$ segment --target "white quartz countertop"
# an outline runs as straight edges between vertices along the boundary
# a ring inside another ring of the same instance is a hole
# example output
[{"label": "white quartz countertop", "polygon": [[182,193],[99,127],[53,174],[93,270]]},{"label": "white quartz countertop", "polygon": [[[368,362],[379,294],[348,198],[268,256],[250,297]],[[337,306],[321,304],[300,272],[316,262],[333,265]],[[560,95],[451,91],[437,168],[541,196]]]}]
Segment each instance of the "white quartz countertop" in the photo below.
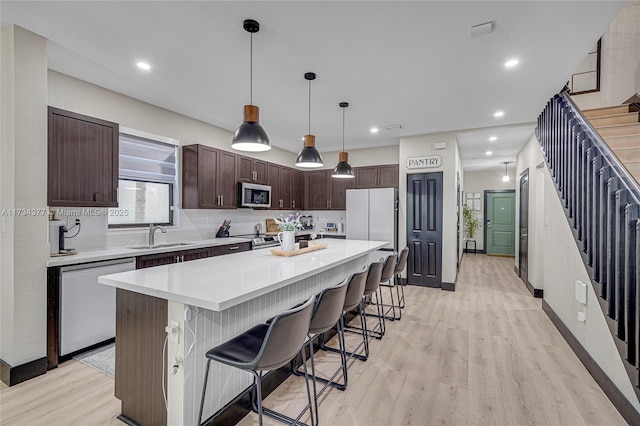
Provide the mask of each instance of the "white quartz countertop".
[{"label": "white quartz countertop", "polygon": [[244,252],[114,274],[99,277],[99,283],[147,295],[217,311],[221,311],[270,292],[377,250],[386,246],[386,242],[334,239],[325,241],[329,246],[325,249],[290,257],[273,256],[268,249]]},{"label": "white quartz countertop", "polygon": [[[62,266],[93,262],[105,260],[124,258],[153,254],[186,250],[198,248],[251,242],[250,238],[229,237],[231,238],[222,238],[193,241],[192,242],[186,241],[189,245],[184,245],[168,247],[159,247],[147,249],[134,249],[127,247],[121,247],[82,251],[73,255],[50,257],[46,267]],[[171,242],[164,242],[161,244],[171,244]]]}]

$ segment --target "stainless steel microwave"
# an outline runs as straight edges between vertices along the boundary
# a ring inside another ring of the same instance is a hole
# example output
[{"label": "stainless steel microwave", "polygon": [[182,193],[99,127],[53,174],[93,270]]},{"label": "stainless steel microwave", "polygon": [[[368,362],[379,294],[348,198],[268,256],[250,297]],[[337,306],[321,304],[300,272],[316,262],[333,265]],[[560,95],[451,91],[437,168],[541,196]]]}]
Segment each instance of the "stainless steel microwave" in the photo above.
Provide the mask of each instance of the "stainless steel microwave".
[{"label": "stainless steel microwave", "polygon": [[259,208],[269,208],[271,205],[271,186],[254,184],[250,183],[238,182],[239,195],[238,204],[239,207]]}]

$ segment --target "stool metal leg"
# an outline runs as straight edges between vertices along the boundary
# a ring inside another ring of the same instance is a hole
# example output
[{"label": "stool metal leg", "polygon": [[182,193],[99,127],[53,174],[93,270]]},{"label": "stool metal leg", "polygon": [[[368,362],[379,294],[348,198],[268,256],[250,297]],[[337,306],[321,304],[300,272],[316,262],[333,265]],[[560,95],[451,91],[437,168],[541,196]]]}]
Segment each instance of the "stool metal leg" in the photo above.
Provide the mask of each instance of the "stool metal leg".
[{"label": "stool metal leg", "polygon": [[211,360],[209,358],[206,365],[204,381],[202,394],[200,407],[199,410],[198,425],[202,425],[202,420],[203,408],[205,399],[205,395],[209,373],[210,364]]}]

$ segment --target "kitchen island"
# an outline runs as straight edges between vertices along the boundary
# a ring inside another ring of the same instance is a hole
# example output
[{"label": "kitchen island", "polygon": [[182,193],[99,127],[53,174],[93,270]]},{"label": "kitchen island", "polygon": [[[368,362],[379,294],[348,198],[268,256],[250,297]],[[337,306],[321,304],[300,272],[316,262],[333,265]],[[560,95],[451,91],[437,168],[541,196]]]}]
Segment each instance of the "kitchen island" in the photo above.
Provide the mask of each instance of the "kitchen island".
[{"label": "kitchen island", "polygon": [[[122,416],[139,424],[196,424],[204,372],[206,351],[287,309],[328,287],[337,284],[353,273],[361,270],[368,265],[370,253],[386,246],[385,242],[342,240],[331,240],[326,249],[291,257],[274,257],[269,250],[253,251],[127,272],[100,277],[99,282],[117,288],[116,341],[116,397],[122,401]],[[251,385],[251,376],[242,371],[214,363],[210,372],[210,385],[204,410],[204,419],[217,412]],[[165,326],[177,324],[177,338],[166,339]],[[167,408],[163,396],[162,382],[166,382]]]}]

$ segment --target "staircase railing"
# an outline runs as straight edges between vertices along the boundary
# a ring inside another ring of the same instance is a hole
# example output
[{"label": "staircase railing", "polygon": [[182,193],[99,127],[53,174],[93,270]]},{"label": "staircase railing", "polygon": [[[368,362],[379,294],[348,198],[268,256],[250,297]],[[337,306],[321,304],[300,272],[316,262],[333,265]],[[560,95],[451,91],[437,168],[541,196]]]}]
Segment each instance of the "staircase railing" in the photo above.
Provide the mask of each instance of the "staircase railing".
[{"label": "staircase railing", "polygon": [[545,159],[550,170],[587,270],[601,307],[608,318],[608,323],[636,392],[640,398],[640,377],[638,371],[640,364],[640,296],[640,284],[640,187],[566,93],[552,97],[539,117],[536,132]]}]

